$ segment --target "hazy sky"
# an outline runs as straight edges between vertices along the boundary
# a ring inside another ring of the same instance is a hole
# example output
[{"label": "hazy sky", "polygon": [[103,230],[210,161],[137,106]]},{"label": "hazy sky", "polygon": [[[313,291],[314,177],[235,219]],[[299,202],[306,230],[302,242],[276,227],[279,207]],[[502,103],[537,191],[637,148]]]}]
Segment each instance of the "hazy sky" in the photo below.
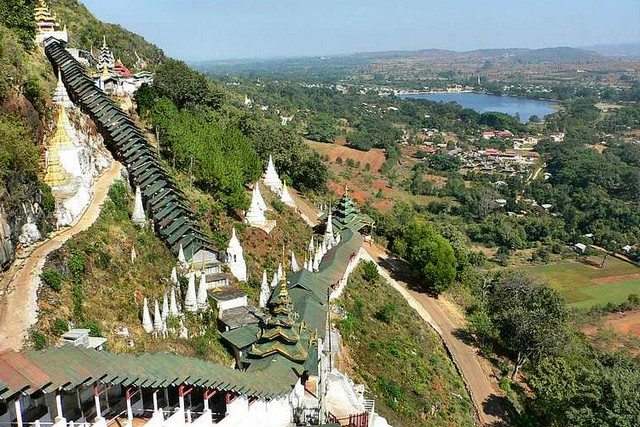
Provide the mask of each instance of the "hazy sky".
[{"label": "hazy sky", "polygon": [[300,56],[390,50],[411,50],[427,48],[439,48],[457,50],[497,47],[579,46],[596,44],[640,42],[640,0],[330,0],[80,0],[102,20],[117,23],[144,36],[164,49],[169,55],[190,60],[286,56]]}]

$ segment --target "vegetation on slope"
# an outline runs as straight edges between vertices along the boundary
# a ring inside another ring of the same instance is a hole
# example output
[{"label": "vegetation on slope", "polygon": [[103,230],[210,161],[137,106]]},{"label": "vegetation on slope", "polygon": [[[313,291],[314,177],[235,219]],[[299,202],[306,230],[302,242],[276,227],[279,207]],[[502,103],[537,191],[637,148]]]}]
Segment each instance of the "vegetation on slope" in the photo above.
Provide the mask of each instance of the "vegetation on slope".
[{"label": "vegetation on slope", "polygon": [[346,317],[338,323],[346,347],[355,360],[350,363],[356,381],[362,381],[376,398],[376,408],[392,425],[413,426],[474,426],[474,409],[460,378],[444,350],[441,341],[433,330],[415,314],[402,297],[379,277],[375,269],[363,262],[352,274],[340,303],[346,311]]},{"label": "vegetation on slope", "polygon": [[[108,337],[108,346],[111,350],[120,352],[139,351],[169,351],[192,356],[197,356],[222,363],[229,362],[229,356],[218,341],[215,332],[215,312],[203,319],[186,317],[186,325],[193,339],[179,339],[176,333],[171,333],[168,340],[158,339],[146,334],[141,328],[141,319],[143,298],[148,297],[153,312],[152,302],[157,299],[161,305],[164,294],[170,287],[169,276],[176,259],[159,239],[148,229],[137,229],[130,220],[133,202],[132,195],[124,182],[118,181],[112,186],[99,218],[87,231],[79,234],[49,256],[41,277],[43,282],[39,292],[39,319],[32,337],[36,337],[41,345],[45,343],[54,344],[56,339],[71,325],[90,328],[93,335]],[[213,326],[213,332],[199,337],[200,327]],[[129,336],[119,334],[118,330],[124,327],[128,329]],[[131,252],[134,247],[137,255],[132,262]]]}]

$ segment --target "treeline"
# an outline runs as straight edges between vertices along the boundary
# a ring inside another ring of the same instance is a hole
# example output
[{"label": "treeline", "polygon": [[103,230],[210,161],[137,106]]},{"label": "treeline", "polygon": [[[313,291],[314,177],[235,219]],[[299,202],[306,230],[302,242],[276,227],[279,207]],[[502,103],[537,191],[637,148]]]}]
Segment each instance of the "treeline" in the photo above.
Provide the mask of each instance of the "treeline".
[{"label": "treeline", "polygon": [[[501,386],[518,405],[511,418],[512,425],[520,426],[604,426],[629,427],[636,426],[640,420],[640,372],[637,358],[611,349],[601,349],[590,343],[583,334],[573,330],[569,323],[569,313],[563,298],[545,284],[536,282],[523,275],[508,272],[489,279],[478,279],[472,291],[475,301],[469,308],[470,332],[484,351],[491,356],[509,358],[511,369],[502,369]],[[519,384],[511,381],[525,379],[531,392],[518,391]]]},{"label": "treeline", "polygon": [[296,114],[295,118],[301,132],[311,139],[323,142],[331,142],[338,136],[344,136],[351,147],[365,151],[375,147],[387,149],[394,146],[400,139],[403,134],[403,129],[413,135],[422,128],[436,128],[441,131],[454,132],[462,137],[467,136],[477,136],[478,127],[510,130],[516,133],[525,130],[525,126],[515,117],[496,112],[478,113],[454,103],[439,103],[422,100],[401,99],[393,96],[379,96],[377,92],[368,90],[363,86],[356,85],[339,89],[326,86],[314,86],[304,85],[297,81],[286,81],[263,78],[248,80],[237,77],[227,81],[233,83],[233,87],[246,92],[255,103],[269,106],[269,114]]},{"label": "treeline", "polygon": [[229,94],[218,85],[179,61],[168,59],[158,68],[153,86],[144,86],[135,94],[140,115],[147,118],[158,134],[162,152],[168,163],[192,177],[195,185],[214,196],[228,209],[247,209],[249,202],[244,186],[259,179],[270,153],[283,178],[299,188],[315,190],[323,188],[326,182],[327,172],[321,161],[303,142],[300,137],[279,125],[275,121],[255,113],[236,108],[226,99]]}]

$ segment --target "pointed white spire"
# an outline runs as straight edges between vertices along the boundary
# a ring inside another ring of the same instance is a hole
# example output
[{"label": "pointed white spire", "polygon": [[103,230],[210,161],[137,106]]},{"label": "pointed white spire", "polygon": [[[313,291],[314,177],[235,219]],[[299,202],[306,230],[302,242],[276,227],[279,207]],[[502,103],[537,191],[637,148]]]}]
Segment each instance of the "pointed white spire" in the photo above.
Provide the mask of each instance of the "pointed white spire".
[{"label": "pointed white spire", "polygon": [[328,249],[327,250],[327,245],[326,241],[322,240],[324,241],[321,244],[321,250],[322,256],[323,258]]},{"label": "pointed white spire", "polygon": [[324,236],[324,241],[331,244],[334,242],[334,238],[332,220],[332,213],[330,209],[327,218],[326,226]]},{"label": "pointed white spire", "polygon": [[191,312],[196,312],[198,308],[197,302],[197,298],[195,280],[195,272],[189,273],[189,279],[187,291],[184,302],[184,310]]},{"label": "pointed white spire", "polygon": [[284,275],[282,264],[283,263],[279,263],[277,269],[277,276],[278,282],[283,279]]},{"label": "pointed white spire", "polygon": [[322,255],[320,250],[319,250],[317,251],[316,252],[313,261],[312,267],[313,271],[317,271],[319,270],[319,266],[322,259]]},{"label": "pointed white spire", "polygon": [[175,287],[171,287],[170,297],[170,301],[169,312],[170,315],[175,317],[179,316],[179,312],[176,300],[176,296]]},{"label": "pointed white spire", "polygon": [[292,197],[288,190],[286,183],[283,182],[282,189],[280,195],[280,201],[286,205],[295,208],[296,206],[295,202]]},{"label": "pointed white spire", "polygon": [[259,182],[255,182],[254,190],[256,194],[257,204],[264,213],[267,209],[267,206],[261,193],[259,185]]},{"label": "pointed white spire", "polygon": [[74,106],[69,97],[67,90],[62,81],[61,72],[62,71],[58,70],[58,80],[56,88],[54,93],[53,100],[55,104],[60,105],[64,107],[69,107]]},{"label": "pointed white spire", "polygon": [[236,235],[235,226],[232,230],[232,235],[226,252],[227,260],[227,264],[229,265],[231,272],[239,281],[243,282],[247,280],[247,269],[243,254],[243,249]]},{"label": "pointed white spire", "polygon": [[293,250],[291,250],[291,255],[290,266],[292,271],[295,272],[299,271],[300,269],[300,268],[296,259],[295,254]]},{"label": "pointed white spire", "polygon": [[245,222],[252,226],[260,227],[265,224],[266,220],[264,213],[264,209],[260,205],[261,196],[257,186],[253,190],[251,204],[246,214],[245,218]]},{"label": "pointed white spire", "polygon": [[154,318],[153,327],[156,332],[162,332],[162,328],[163,322],[160,311],[160,310],[157,298],[155,301],[154,299]]},{"label": "pointed white spire", "polygon": [[263,270],[263,276],[260,290],[259,301],[259,307],[266,307],[271,291],[269,285],[268,279],[267,278],[267,274],[266,270]]},{"label": "pointed white spire", "polygon": [[188,263],[187,263],[183,248],[182,243],[180,243],[179,248],[178,257],[178,261],[183,268],[187,268],[188,267]]},{"label": "pointed white spire", "polygon": [[314,252],[315,248],[314,239],[314,237],[313,234],[308,245],[307,249],[310,254],[311,254]]},{"label": "pointed white spire", "polygon": [[278,284],[278,279],[277,272],[274,272],[274,274],[271,282],[270,285],[271,288],[275,288]]},{"label": "pointed white spire", "polygon": [[197,296],[197,305],[199,310],[206,310],[208,307],[207,285],[206,280],[206,276],[204,272],[201,273]]},{"label": "pointed white spire", "polygon": [[153,325],[149,309],[148,302],[147,298],[145,296],[143,303],[143,309],[142,326],[146,333],[151,333],[153,330]]},{"label": "pointed white spire", "polygon": [[162,316],[163,323],[167,318],[169,314],[169,310],[168,297],[166,293],[165,293],[163,299],[161,316]]},{"label": "pointed white spire", "polygon": [[135,196],[134,209],[132,215],[132,220],[134,224],[140,227],[144,227],[146,223],[146,216],[144,210],[141,193],[140,187],[136,185]]},{"label": "pointed white spire", "polygon": [[177,272],[177,267],[175,266],[172,268],[170,280],[173,285],[178,285],[179,283]]},{"label": "pointed white spire", "polygon": [[275,168],[272,157],[270,154],[267,168],[264,173],[263,178],[264,184],[269,187],[272,191],[277,192],[282,188],[282,183]]}]

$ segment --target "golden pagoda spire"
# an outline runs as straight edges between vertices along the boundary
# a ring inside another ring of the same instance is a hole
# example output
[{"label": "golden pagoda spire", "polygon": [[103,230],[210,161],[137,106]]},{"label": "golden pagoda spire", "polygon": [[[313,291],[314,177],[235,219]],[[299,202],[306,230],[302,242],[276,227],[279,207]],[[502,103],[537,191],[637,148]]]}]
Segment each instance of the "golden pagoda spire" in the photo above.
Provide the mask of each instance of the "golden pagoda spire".
[{"label": "golden pagoda spire", "polygon": [[106,35],[103,35],[103,43],[102,47],[105,48],[107,47],[106,40]]},{"label": "golden pagoda spire", "polygon": [[47,159],[46,170],[44,178],[44,182],[51,187],[59,187],[66,186],[69,181],[69,176],[60,163],[58,145],[52,144],[47,152]]},{"label": "golden pagoda spire", "polygon": [[66,148],[71,147],[74,145],[68,131],[70,124],[68,116],[66,110],[61,104],[58,109],[58,114],[56,126],[56,130],[49,144],[50,149],[51,148],[56,145],[57,150]]}]

